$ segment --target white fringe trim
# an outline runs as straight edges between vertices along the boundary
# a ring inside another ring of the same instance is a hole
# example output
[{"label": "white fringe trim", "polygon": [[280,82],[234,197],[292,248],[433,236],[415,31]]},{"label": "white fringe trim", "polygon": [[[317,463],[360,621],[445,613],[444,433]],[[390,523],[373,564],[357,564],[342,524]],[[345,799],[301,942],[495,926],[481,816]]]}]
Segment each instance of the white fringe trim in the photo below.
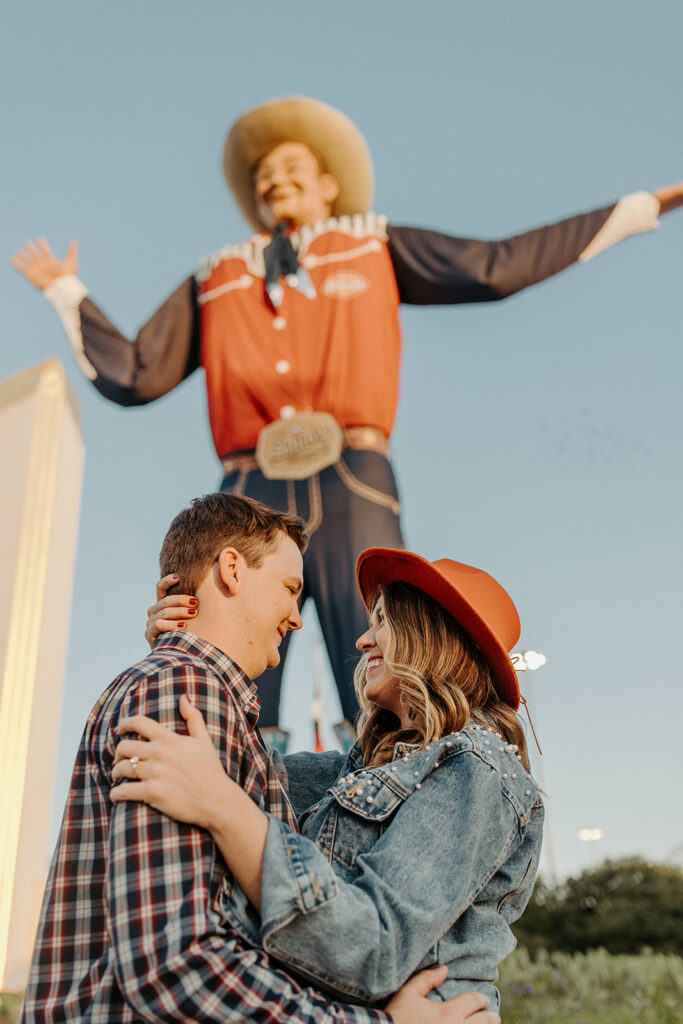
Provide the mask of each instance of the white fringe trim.
[{"label": "white fringe trim", "polygon": [[[316,264],[308,264],[304,257],[312,241],[320,235],[330,231],[337,231],[354,238],[365,238],[372,236],[381,241],[387,241],[387,216],[370,213],[333,218],[295,230],[290,237],[302,265],[307,266]],[[239,259],[243,260],[249,273],[257,277],[265,277],[263,253],[270,240],[270,234],[261,234],[253,237],[246,242],[225,247],[201,261],[195,276],[200,285],[226,259]],[[352,254],[339,254],[341,258]]]},{"label": "white fringe trim", "polygon": [[197,300],[198,304],[203,304],[227,292],[238,289],[245,289],[251,287],[255,282],[254,277],[244,273],[239,279],[233,280],[198,295]]}]

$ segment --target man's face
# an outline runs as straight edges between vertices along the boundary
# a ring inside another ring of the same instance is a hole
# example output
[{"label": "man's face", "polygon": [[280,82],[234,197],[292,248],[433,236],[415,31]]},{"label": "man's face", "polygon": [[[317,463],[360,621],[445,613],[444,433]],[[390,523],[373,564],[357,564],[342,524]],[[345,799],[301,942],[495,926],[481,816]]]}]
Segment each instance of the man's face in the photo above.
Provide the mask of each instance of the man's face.
[{"label": "man's face", "polygon": [[279,647],[288,630],[301,628],[302,623],[297,601],[303,585],[303,565],[301,553],[293,540],[283,533],[277,545],[265,558],[259,568],[245,568],[242,575],[244,639],[247,645],[247,661],[242,666],[253,679],[268,668],[276,666],[280,660]]},{"label": "man's face", "polygon": [[336,180],[331,174],[321,173],[318,162],[312,151],[305,144],[296,142],[285,142],[272,148],[259,162],[254,173],[254,190],[259,216],[270,229],[280,222],[287,222],[296,227],[323,221],[330,216],[331,208],[339,190]]}]

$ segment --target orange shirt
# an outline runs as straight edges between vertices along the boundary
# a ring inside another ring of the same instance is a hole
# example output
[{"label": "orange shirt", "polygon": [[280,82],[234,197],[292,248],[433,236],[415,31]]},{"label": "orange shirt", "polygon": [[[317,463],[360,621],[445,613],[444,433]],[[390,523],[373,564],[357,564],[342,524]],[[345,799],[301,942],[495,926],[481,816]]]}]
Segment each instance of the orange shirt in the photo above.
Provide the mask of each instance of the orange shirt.
[{"label": "orange shirt", "polygon": [[197,276],[200,323],[200,362],[205,367],[210,421],[216,450],[220,455],[255,446],[259,430],[289,410],[330,412],[341,426],[374,425],[389,435],[393,426],[398,396],[401,338],[398,317],[399,293],[387,243],[385,219],[374,214],[336,219],[292,232],[291,237],[301,265],[309,272],[317,295],[311,299],[283,282],[283,304],[274,312],[265,294],[263,250],[271,238],[261,234],[241,245],[226,248],[205,262]]},{"label": "orange shirt", "polygon": [[[292,232],[292,242],[316,289],[312,299],[281,280],[285,301],[275,312],[265,296],[264,250],[271,240],[268,234],[220,251],[176,289],[141,328],[132,344],[72,279],[81,290],[67,302],[67,329],[79,361],[96,388],[108,399],[125,406],[145,404],[169,392],[201,365],[205,367],[211,428],[219,456],[255,446],[259,431],[287,410],[330,412],[342,426],[372,425],[389,434],[393,426],[398,394],[400,354],[399,301],[422,306],[498,300],[557,273],[577,260],[614,213],[614,204],[499,241],[460,238],[424,229],[391,225],[374,213],[334,219]],[[68,310],[77,308],[77,325]]]}]

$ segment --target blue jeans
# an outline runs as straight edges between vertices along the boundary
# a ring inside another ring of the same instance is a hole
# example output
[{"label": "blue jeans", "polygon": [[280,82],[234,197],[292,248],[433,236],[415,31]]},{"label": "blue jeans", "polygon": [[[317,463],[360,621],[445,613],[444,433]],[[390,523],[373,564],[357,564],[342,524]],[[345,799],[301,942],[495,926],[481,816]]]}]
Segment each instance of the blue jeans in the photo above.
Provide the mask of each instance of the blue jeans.
[{"label": "blue jeans", "polygon": [[[367,629],[367,614],[355,583],[355,565],[358,554],[366,548],[374,546],[403,547],[399,517],[400,509],[396,484],[391,464],[385,457],[373,451],[347,449],[338,463],[303,481],[267,480],[258,469],[245,473],[236,472],[224,477],[221,490],[251,497],[280,511],[299,516],[307,523],[311,541],[304,557],[304,583],[302,603],[310,596],[315,604],[338,691],[344,717],[354,723],[358,711],[353,682],[355,640]],[[281,664],[259,678],[259,697],[262,707],[259,722],[262,727],[277,726],[282,675],[290,637],[289,633],[281,647]]]}]

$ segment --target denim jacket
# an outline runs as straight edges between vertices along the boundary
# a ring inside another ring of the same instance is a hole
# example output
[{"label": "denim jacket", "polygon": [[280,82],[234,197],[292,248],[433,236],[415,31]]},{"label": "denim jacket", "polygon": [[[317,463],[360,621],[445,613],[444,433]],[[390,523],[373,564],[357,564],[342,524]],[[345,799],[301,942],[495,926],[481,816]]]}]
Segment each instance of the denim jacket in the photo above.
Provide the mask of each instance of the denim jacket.
[{"label": "denim jacket", "polygon": [[378,768],[363,769],[358,743],[347,756],[300,754],[286,758],[292,800],[298,813],[315,795],[319,799],[302,815],[300,836],[271,815],[264,857],[260,924],[234,889],[230,916],[246,935],[311,984],[348,1001],[376,1002],[385,999],[421,968],[448,963],[448,978],[431,996],[443,1000],[473,988],[489,996],[492,1010],[498,1006],[497,966],[516,946],[509,924],[520,915],[530,897],[538,865],[542,835],[543,807],[539,790],[518,759],[515,748],[484,727],[474,725],[423,748],[397,743],[393,761]]}]

